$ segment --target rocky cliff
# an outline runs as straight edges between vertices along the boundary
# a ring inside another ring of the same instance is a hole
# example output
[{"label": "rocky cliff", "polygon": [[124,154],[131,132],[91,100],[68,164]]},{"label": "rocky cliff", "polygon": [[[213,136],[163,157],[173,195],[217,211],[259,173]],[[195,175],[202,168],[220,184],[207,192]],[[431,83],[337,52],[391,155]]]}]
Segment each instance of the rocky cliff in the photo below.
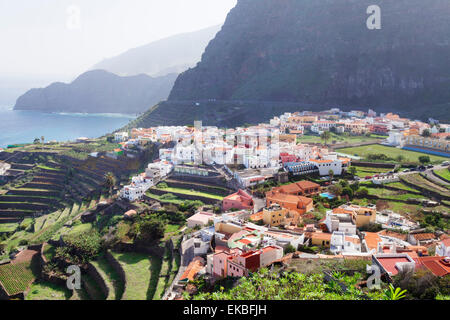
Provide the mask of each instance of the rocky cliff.
[{"label": "rocky cliff", "polygon": [[60,83],[54,83],[45,88],[32,89],[17,99],[14,109],[19,110],[29,110],[53,112],[98,113],[115,113],[136,114],[145,111],[150,107],[161,101],[166,99],[172,87],[177,75],[173,74],[155,78],[145,75],[141,75],[126,77],[121,77],[111,73],[101,70],[93,70],[85,73],[81,75],[70,84]]},{"label": "rocky cliff", "polygon": [[[401,111],[420,117],[428,115],[444,115],[450,113],[450,6],[448,0],[274,0],[239,0],[237,6],[230,12],[222,29],[208,45],[200,63],[179,76],[169,97],[170,101],[215,99],[228,100],[290,101],[305,103],[341,105],[352,107],[376,108],[381,111]],[[369,5],[378,5],[381,10],[381,30],[369,30],[365,24],[370,15],[366,12]]]}]

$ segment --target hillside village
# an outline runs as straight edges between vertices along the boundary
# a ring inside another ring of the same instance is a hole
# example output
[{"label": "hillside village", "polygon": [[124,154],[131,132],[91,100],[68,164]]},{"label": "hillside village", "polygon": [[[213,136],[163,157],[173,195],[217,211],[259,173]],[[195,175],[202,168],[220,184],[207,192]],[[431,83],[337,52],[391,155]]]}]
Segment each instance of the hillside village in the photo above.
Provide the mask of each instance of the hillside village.
[{"label": "hillside village", "polygon": [[[182,242],[182,255],[187,266],[171,294],[166,298],[179,298],[185,284],[200,275],[213,281],[228,277],[245,277],[263,267],[285,262],[294,256],[300,259],[345,258],[371,260],[379,266],[384,274],[392,276],[408,267],[427,268],[436,275],[442,276],[450,273],[447,251],[449,236],[444,232],[436,233],[424,232],[419,223],[390,210],[379,210],[376,204],[360,205],[345,202],[349,195],[339,206],[318,203],[317,199],[329,199],[342,198],[340,194],[333,194],[333,178],[347,176],[353,160],[362,160],[358,156],[337,151],[324,145],[300,143],[305,133],[315,134],[327,142],[332,136],[326,133],[345,134],[349,137],[377,137],[380,144],[443,157],[449,157],[450,125],[431,125],[418,121],[410,121],[391,114],[377,116],[371,109],[367,114],[356,111],[345,113],[333,109],[322,113],[304,113],[287,114],[271,119],[269,124],[231,129],[203,128],[199,122],[192,127],[158,127],[132,130],[130,138],[126,132],[117,132],[114,138],[124,146],[150,142],[172,144],[170,148],[162,147],[159,151],[159,159],[148,166],[147,170],[122,189],[121,196],[131,201],[141,199],[144,194],[171,174],[190,176],[190,182],[209,177],[211,172],[200,167],[207,166],[224,175],[223,185],[238,190],[222,199],[219,213],[201,210],[186,220],[189,228],[201,228]],[[400,166],[393,166],[391,171],[361,178],[356,177],[348,182],[353,186],[368,183],[379,185],[400,182],[400,175],[414,174],[415,170],[399,171]],[[318,221],[305,223],[318,205],[322,206],[324,217]],[[270,183],[278,184],[262,194],[254,191]],[[322,248],[312,254],[299,252],[302,247]],[[380,232],[369,232],[369,226],[380,225]],[[429,254],[428,248],[436,246],[436,256]],[[316,176],[317,183],[304,179]],[[437,206],[438,202],[429,200],[428,205]],[[448,167],[448,161],[443,161],[443,167]],[[444,210],[448,220],[448,205]],[[420,166],[417,170],[422,171],[427,168]],[[293,176],[296,182],[288,183]],[[445,200],[450,196],[447,189]]]},{"label": "hillside village", "polygon": [[[75,262],[83,267],[83,290],[67,295],[74,299],[186,299],[200,297],[214,290],[214,284],[235,283],[265,269],[305,272],[305,263],[319,264],[313,271],[319,274],[327,262],[346,265],[341,271],[348,272],[348,264],[357,265],[360,272],[365,274],[366,265],[378,265],[384,283],[394,283],[396,276],[407,271],[427,272],[438,279],[450,275],[448,221],[450,207],[449,146],[450,126],[432,120],[428,123],[401,118],[397,115],[356,111],[348,112],[332,109],[327,111],[287,113],[261,124],[227,129],[203,126],[200,121],[191,126],[163,126],[119,131],[101,140],[81,138],[70,146],[79,150],[76,160],[67,145],[44,143],[25,146],[12,146],[0,153],[1,160],[0,173],[5,179],[0,204],[3,257],[10,256],[0,264],[0,280],[3,297],[40,298],[40,290],[51,283],[61,287],[65,277],[64,267]],[[24,264],[29,269],[20,271],[30,276],[13,291],[2,276]],[[28,193],[35,197],[33,203],[17,205]],[[63,200],[47,202],[48,208],[41,204],[44,198],[56,196]],[[95,243],[97,247],[87,249],[79,243]],[[31,263],[38,266],[31,277]],[[40,163],[43,154],[52,159]],[[367,281],[367,275],[357,281]]]}]

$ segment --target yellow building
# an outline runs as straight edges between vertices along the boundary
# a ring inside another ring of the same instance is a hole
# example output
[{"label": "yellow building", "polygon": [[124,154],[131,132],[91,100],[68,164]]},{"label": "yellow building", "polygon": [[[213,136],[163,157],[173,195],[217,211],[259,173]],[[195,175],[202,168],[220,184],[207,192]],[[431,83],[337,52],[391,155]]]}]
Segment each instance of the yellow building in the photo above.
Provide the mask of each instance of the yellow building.
[{"label": "yellow building", "polygon": [[267,208],[263,208],[262,219],[265,225],[269,225],[272,227],[282,226],[289,225],[297,225],[300,221],[300,214],[295,211],[287,210],[289,209],[283,208],[279,204],[274,204]]},{"label": "yellow building", "polygon": [[239,226],[231,223],[221,222],[215,224],[215,231],[219,233],[232,234],[236,233],[242,230],[242,227]]},{"label": "yellow building", "polygon": [[376,209],[355,205],[345,205],[340,207],[333,210],[333,213],[340,214],[338,213],[344,214],[348,214],[352,216],[352,219],[357,228],[365,226],[371,223],[375,223],[376,219]]}]

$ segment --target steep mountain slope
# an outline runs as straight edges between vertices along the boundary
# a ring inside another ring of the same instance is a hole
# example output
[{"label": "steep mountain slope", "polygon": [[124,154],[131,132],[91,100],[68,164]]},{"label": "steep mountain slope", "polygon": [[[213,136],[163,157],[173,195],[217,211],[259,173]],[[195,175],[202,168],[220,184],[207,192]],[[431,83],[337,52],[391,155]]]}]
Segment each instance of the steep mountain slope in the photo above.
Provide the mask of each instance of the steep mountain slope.
[{"label": "steep mountain slope", "polygon": [[214,37],[219,30],[221,26],[216,26],[194,32],[181,34],[167,38],[139,47],[130,50],[118,56],[104,60],[93,67],[93,69],[101,69],[123,76],[137,75],[143,73],[153,76],[161,76],[173,73],[181,73],[199,62],[206,46]]},{"label": "steep mountain slope", "polygon": [[36,89],[32,89],[17,99],[14,109],[21,110],[29,110],[59,112],[92,113],[121,113],[134,114],[143,112],[160,101],[166,99],[172,87],[177,75],[173,73],[163,77],[153,78],[144,74],[128,77],[121,77],[102,70],[93,70],[85,73],[81,75],[70,84],[60,83],[54,83],[45,88]]},{"label": "steep mountain slope", "polygon": [[[230,12],[222,29],[208,46],[199,64],[179,76],[169,97],[170,101],[191,101],[212,99],[225,100],[294,101],[304,103],[344,105],[351,107],[373,107],[381,111],[395,111],[419,117],[450,114],[450,6],[448,0],[320,0],[239,0],[237,6]],[[370,30],[366,27],[367,9],[371,5],[378,5],[381,9],[382,30]]]}]

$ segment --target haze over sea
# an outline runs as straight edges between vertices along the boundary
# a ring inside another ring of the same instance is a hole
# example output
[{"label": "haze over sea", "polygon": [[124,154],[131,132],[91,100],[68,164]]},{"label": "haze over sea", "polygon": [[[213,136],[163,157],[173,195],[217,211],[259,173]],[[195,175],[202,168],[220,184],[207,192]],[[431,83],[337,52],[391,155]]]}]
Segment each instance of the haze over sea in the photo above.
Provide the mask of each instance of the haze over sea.
[{"label": "haze over sea", "polygon": [[10,107],[4,107],[0,106],[0,147],[4,148],[10,144],[32,143],[34,139],[44,136],[45,141],[64,141],[73,140],[79,137],[95,138],[114,131],[123,126],[136,117],[134,115],[114,114],[79,114],[57,113],[46,113],[31,111],[26,111],[14,110]]}]

